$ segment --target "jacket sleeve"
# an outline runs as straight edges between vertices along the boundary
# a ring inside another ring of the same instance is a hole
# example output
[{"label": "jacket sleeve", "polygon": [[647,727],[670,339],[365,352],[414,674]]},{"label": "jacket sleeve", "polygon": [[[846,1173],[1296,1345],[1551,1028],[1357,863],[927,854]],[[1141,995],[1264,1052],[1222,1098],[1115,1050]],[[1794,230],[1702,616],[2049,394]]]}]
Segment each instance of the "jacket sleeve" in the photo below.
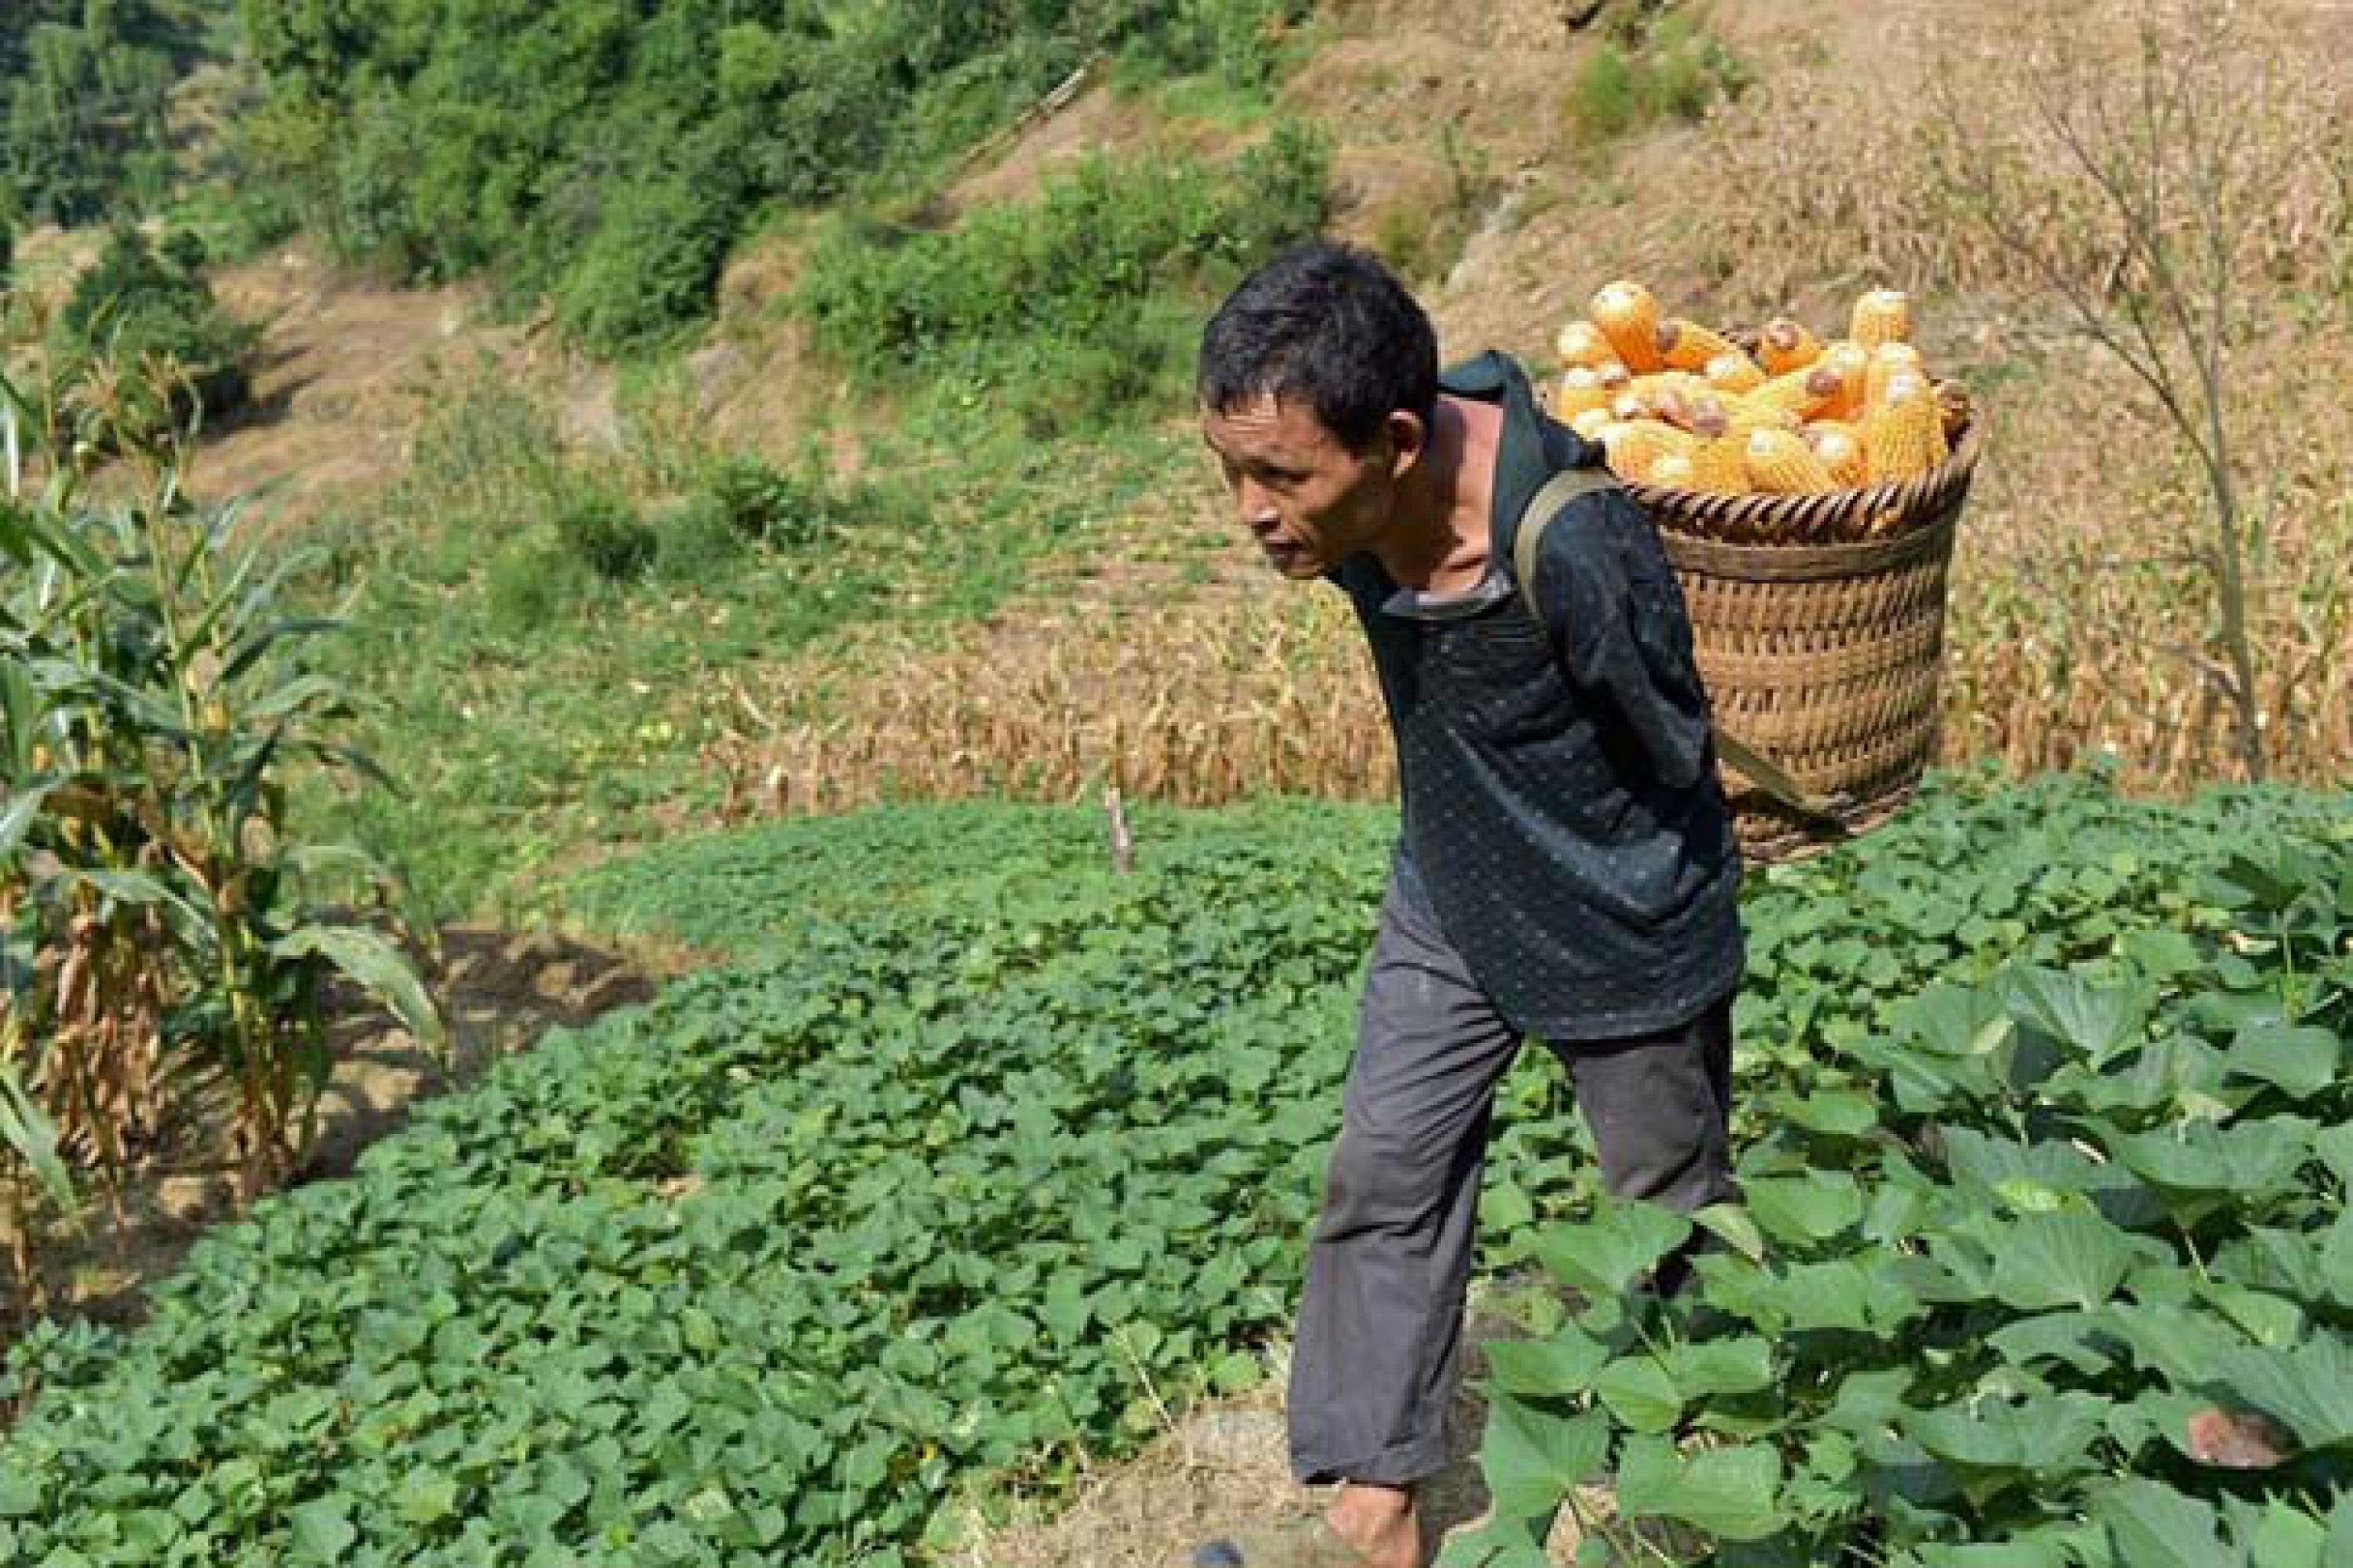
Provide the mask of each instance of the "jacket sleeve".
[{"label": "jacket sleeve", "polygon": [[1669,789],[1688,789],[1699,782],[1709,762],[1709,713],[1696,664],[1686,605],[1650,520],[1623,490],[1608,490],[1577,497],[1549,524],[1540,543],[1536,575],[1544,619],[1570,682],[1581,693],[1613,710],[1642,750],[1659,781]]}]

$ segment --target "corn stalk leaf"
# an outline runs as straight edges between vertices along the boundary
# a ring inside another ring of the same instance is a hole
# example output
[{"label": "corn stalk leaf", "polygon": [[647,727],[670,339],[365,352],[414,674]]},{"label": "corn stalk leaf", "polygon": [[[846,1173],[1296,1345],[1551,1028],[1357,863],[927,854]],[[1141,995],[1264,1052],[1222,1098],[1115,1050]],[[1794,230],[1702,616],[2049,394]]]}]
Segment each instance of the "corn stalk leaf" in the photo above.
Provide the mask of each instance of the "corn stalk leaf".
[{"label": "corn stalk leaf", "polygon": [[72,1220],[78,1203],[72,1178],[57,1152],[56,1128],[24,1087],[12,1062],[0,1061],[0,1140],[26,1165],[56,1207]]},{"label": "corn stalk leaf", "polygon": [[268,944],[273,955],[286,959],[317,956],[385,1003],[414,1036],[438,1050],[447,1045],[444,1023],[413,966],[392,944],[375,933],[353,927],[312,924],[300,927]]}]

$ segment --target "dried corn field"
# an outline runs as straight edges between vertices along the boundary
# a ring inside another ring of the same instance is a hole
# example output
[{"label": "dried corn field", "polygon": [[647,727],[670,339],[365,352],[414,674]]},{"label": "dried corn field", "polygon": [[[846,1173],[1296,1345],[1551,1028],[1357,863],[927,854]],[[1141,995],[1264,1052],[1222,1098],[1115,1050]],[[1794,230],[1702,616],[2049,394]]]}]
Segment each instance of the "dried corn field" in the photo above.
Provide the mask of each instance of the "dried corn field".
[{"label": "dried corn field", "polygon": [[[869,642],[748,691],[706,759],[727,777],[731,816],[831,811],[887,800],[997,794],[1066,800],[1109,784],[1139,797],[1202,805],[1266,792],[1374,798],[1394,790],[1394,762],[1360,633],[1341,596],[1269,578],[1262,584],[1211,584],[1179,604],[1021,617],[932,651]],[[2234,744],[2203,647],[2207,612],[2183,561],[2199,499],[2147,421],[2113,421],[2106,435],[2022,451],[2035,428],[2065,428],[2111,408],[2121,389],[2070,374],[2010,383],[1995,402],[1997,429],[1964,517],[1947,629],[1944,762],[1992,759],[2018,774],[2078,764],[2109,753],[2125,787],[2166,792],[2236,775]],[[2312,441],[2315,424],[2278,420],[2253,612],[2267,735],[2278,776],[2323,784],[2353,774],[2353,422]]]}]

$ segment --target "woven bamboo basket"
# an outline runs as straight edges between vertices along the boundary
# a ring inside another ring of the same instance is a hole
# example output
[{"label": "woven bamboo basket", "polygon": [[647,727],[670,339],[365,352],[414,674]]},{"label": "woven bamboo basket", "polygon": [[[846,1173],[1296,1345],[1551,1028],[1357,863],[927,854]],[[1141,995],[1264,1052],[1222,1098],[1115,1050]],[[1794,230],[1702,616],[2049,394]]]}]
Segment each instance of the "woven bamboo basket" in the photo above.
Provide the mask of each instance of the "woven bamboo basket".
[{"label": "woven bamboo basket", "polygon": [[[1657,521],[1687,600],[1699,664],[1719,728],[1778,764],[1830,808],[1821,816],[1793,809],[1727,765],[1723,776],[1745,856],[1758,864],[1801,857],[1883,822],[1912,795],[1935,748],[1948,568],[1959,518],[1980,447],[1981,420],[1971,420],[1944,465],[1913,479],[1817,494],[1737,495],[1628,485]],[[1740,540],[1845,540],[1852,542],[1751,543]]]}]

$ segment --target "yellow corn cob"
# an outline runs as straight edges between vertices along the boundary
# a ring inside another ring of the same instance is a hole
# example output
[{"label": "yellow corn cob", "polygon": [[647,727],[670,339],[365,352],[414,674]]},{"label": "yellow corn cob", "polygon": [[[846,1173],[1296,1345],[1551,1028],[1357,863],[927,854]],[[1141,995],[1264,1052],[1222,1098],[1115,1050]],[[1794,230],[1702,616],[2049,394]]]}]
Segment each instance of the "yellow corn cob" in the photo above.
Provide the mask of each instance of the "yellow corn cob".
[{"label": "yellow corn cob", "polygon": [[1722,354],[1739,352],[1736,344],[1709,328],[1683,318],[1671,318],[1658,324],[1654,334],[1654,344],[1662,362],[1671,368],[1694,372],[1703,371],[1709,360]]},{"label": "yellow corn cob", "polygon": [[1890,342],[1906,341],[1911,337],[1911,322],[1908,297],[1901,291],[1881,289],[1868,292],[1857,300],[1851,311],[1849,338],[1867,350]]},{"label": "yellow corn cob", "polygon": [[1867,466],[1859,434],[1850,426],[1832,421],[1808,425],[1802,434],[1837,488],[1852,488],[1865,484],[1867,477]]},{"label": "yellow corn cob", "polygon": [[1613,419],[1622,422],[1629,422],[1653,417],[1653,409],[1651,400],[1640,392],[1629,390],[1618,393],[1611,398],[1608,406]]},{"label": "yellow corn cob", "polygon": [[1653,462],[1669,453],[1687,456],[1697,444],[1696,439],[1659,422],[1646,419],[1615,424],[1604,429],[1601,438],[1608,453],[1608,466],[1622,478],[1641,483],[1647,480]]},{"label": "yellow corn cob", "polygon": [[1596,407],[1575,415],[1568,420],[1569,426],[1579,436],[1588,440],[1597,440],[1601,430],[1614,420],[1607,407]]},{"label": "yellow corn cob", "polygon": [[1865,409],[1884,406],[1887,384],[1894,375],[1905,371],[1925,376],[1924,366],[1918,351],[1906,342],[1891,341],[1870,350],[1866,367],[1863,406]]},{"label": "yellow corn cob", "polygon": [[1858,344],[1841,340],[1828,344],[1815,368],[1834,379],[1835,390],[1809,417],[1851,421],[1859,418],[1864,409],[1870,355]]},{"label": "yellow corn cob", "polygon": [[1789,318],[1776,318],[1766,326],[1760,337],[1760,360],[1766,375],[1778,376],[1812,364],[1823,351],[1820,342],[1801,323]]},{"label": "yellow corn cob", "polygon": [[1765,373],[1750,356],[1736,350],[1711,358],[1703,374],[1708,385],[1716,390],[1736,393],[1744,393],[1762,384],[1766,377]]},{"label": "yellow corn cob", "polygon": [[1556,349],[1563,365],[1595,368],[1618,359],[1616,352],[1593,324],[1583,319],[1572,319],[1561,328],[1556,342]]},{"label": "yellow corn cob", "polygon": [[1633,376],[1628,383],[1629,389],[1644,396],[1653,396],[1668,392],[1689,393],[1705,392],[1709,388],[1704,377],[1689,371],[1674,369],[1666,369]]},{"label": "yellow corn cob", "polygon": [[1796,415],[1771,406],[1755,404],[1744,396],[1712,392],[1690,399],[1675,423],[1696,434],[1708,439],[1728,436],[1744,439],[1750,431],[1763,426],[1797,430],[1801,423]]},{"label": "yellow corn cob", "polygon": [[1744,459],[1745,437],[1726,435],[1702,440],[1689,456],[1693,469],[1689,488],[1694,489],[1733,494],[1746,493],[1749,488]]},{"label": "yellow corn cob", "polygon": [[1556,419],[1566,421],[1590,408],[1606,408],[1611,395],[1604,386],[1599,376],[1590,367],[1578,365],[1562,372],[1552,396],[1550,411]]},{"label": "yellow corn cob", "polygon": [[1827,468],[1799,434],[1785,430],[1762,427],[1750,433],[1743,450],[1744,471],[1752,487],[1762,493],[1806,493],[1826,491],[1836,488]]},{"label": "yellow corn cob", "polygon": [[1663,488],[1692,488],[1696,471],[1692,457],[1685,453],[1670,452],[1659,456],[1651,464],[1647,483]]},{"label": "yellow corn cob", "polygon": [[1740,408],[1754,410],[1760,418],[1769,414],[1795,423],[1821,414],[1840,394],[1843,384],[1839,375],[1828,367],[1818,364],[1794,370],[1769,379],[1730,404],[1737,415]]},{"label": "yellow corn cob", "polygon": [[1885,406],[1866,413],[1863,440],[1869,482],[1914,477],[1943,462],[1949,454],[1936,400],[1923,376],[1904,371],[1891,378]]},{"label": "yellow corn cob", "polygon": [[1594,295],[1588,308],[1591,319],[1628,368],[1639,373],[1662,368],[1656,345],[1658,313],[1656,298],[1641,284],[1618,280],[1606,285]]}]

